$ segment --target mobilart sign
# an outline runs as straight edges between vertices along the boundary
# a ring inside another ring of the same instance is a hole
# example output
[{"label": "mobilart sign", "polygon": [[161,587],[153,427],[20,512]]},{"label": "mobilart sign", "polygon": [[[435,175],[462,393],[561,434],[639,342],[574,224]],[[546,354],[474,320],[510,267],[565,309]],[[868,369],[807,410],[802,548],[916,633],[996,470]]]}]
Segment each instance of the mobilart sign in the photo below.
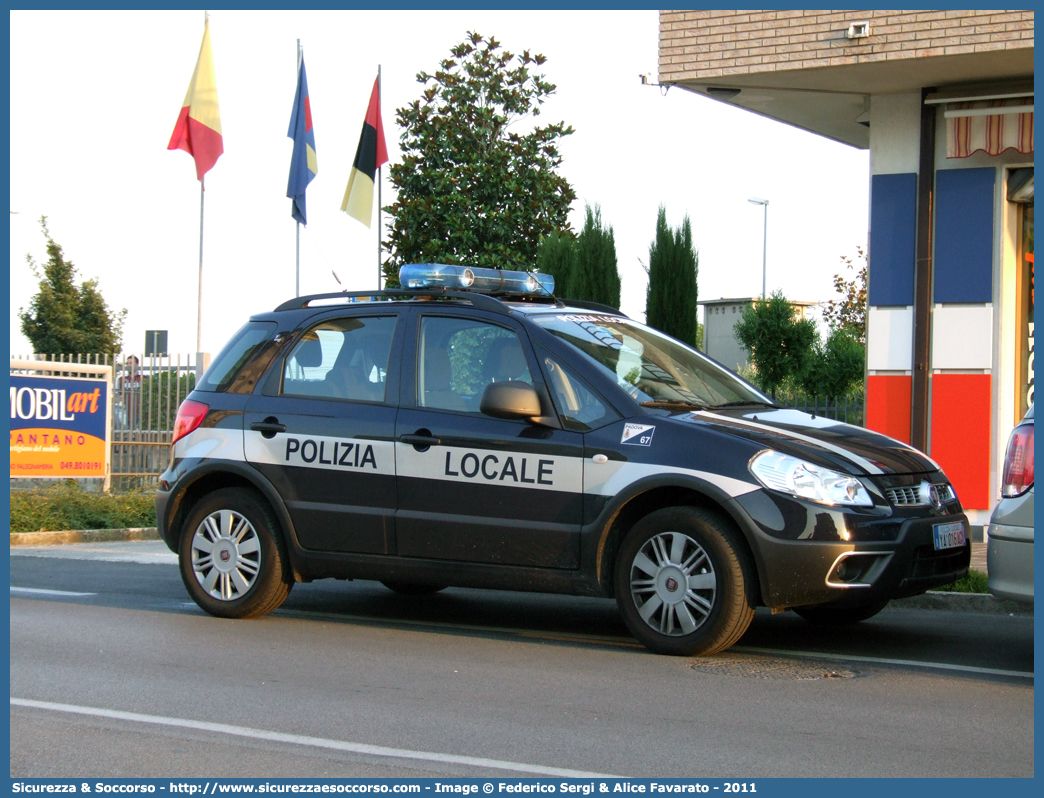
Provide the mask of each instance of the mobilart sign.
[{"label": "mobilart sign", "polygon": [[107,415],[109,385],[107,380],[10,375],[10,477],[105,477],[108,446],[108,430]]}]

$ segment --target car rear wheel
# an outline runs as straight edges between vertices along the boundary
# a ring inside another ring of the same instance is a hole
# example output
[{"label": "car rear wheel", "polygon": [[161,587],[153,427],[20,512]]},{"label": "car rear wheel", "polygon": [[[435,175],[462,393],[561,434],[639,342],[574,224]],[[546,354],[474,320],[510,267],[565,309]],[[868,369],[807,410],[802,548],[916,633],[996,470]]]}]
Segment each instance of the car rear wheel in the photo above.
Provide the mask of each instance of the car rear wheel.
[{"label": "car rear wheel", "polygon": [[694,507],[673,507],[659,510],[640,520],[624,538],[617,556],[615,568],[615,589],[618,606],[629,629],[640,642],[657,653],[692,656],[715,654],[735,644],[747,629],[754,615],[753,581],[754,571],[745,548],[730,524],[713,512]]},{"label": "car rear wheel", "polygon": [[420,596],[433,594],[445,589],[445,586],[430,585],[407,583],[391,581],[392,582],[385,581],[381,583],[389,589],[399,594],[411,596]]},{"label": "car rear wheel", "polygon": [[227,488],[208,494],[192,509],[182,530],[179,548],[179,562],[182,579],[191,597],[202,609],[215,616],[229,618],[247,618],[263,615],[279,607],[288,595],[293,584],[285,572],[285,559],[278,524],[270,508],[258,494],[251,490],[239,488]]},{"label": "car rear wheel", "polygon": [[846,607],[840,607],[829,605],[816,605],[792,608],[798,615],[810,623],[826,626],[837,626],[854,624],[868,619],[876,615],[887,606],[889,600],[881,600],[876,602]]}]

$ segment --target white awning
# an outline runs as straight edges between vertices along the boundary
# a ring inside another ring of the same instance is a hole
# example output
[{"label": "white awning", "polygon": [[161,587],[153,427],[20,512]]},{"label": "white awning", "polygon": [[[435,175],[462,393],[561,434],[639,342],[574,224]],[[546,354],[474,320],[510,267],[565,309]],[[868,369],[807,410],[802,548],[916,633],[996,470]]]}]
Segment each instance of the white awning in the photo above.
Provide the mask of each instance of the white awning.
[{"label": "white awning", "polygon": [[982,101],[949,103],[945,112],[947,131],[947,158],[965,158],[980,150],[994,156],[1013,149],[1020,153],[1033,154],[1034,118],[1032,98],[1020,97]]}]

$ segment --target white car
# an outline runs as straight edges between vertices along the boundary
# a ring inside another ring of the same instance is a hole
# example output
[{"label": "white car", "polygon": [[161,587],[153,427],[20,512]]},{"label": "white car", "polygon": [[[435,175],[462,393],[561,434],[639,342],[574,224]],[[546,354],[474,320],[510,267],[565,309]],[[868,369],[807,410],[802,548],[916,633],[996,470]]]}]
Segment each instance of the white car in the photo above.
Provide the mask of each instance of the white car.
[{"label": "white car", "polygon": [[1004,466],[1001,499],[992,513],[988,533],[987,562],[989,591],[996,597],[1033,604],[1034,472],[1034,411],[1032,405],[1025,417],[1013,431],[1009,440]]}]

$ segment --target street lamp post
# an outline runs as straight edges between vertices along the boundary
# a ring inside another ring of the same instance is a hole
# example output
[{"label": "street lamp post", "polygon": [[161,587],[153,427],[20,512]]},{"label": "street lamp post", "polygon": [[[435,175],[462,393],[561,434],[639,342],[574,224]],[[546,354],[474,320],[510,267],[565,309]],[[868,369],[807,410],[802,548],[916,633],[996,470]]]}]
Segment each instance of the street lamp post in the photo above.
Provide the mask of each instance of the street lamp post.
[{"label": "street lamp post", "polygon": [[763,247],[763,277],[762,298],[763,302],[766,298],[766,273],[767,251],[767,208],[769,204],[768,200],[755,197],[751,197],[747,201],[753,204],[763,206],[764,210]]}]

